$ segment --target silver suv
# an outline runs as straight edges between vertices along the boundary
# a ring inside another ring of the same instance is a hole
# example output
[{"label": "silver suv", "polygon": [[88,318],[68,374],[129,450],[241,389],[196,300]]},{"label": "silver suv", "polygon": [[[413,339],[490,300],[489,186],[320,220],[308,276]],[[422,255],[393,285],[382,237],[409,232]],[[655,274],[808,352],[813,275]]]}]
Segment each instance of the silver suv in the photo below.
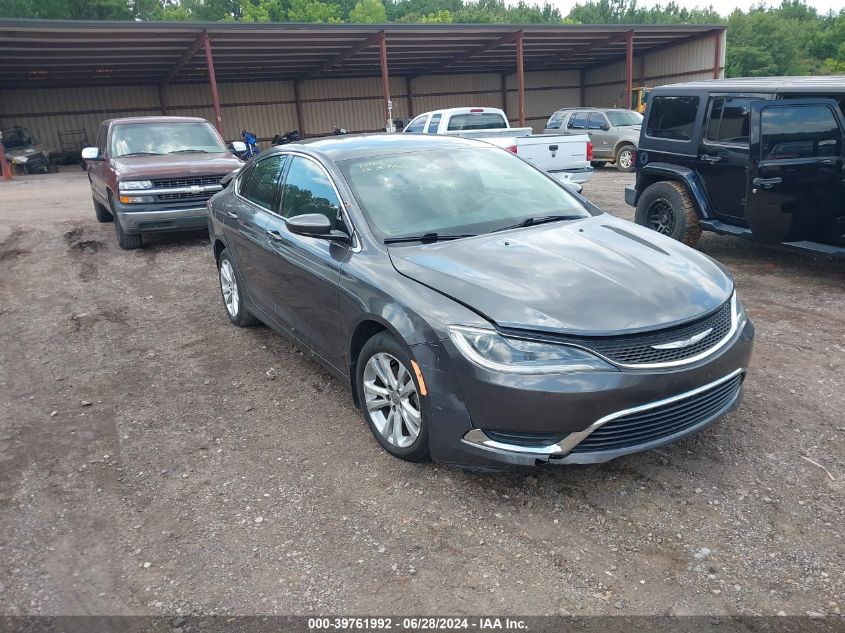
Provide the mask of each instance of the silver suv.
[{"label": "silver suv", "polygon": [[636,111],[620,109],[578,108],[567,108],[559,110],[552,114],[545,126],[544,133],[551,134],[588,134],[593,144],[593,167],[602,167],[609,162],[615,162],[617,169],[623,172],[632,172],[635,167],[634,159],[640,133],[643,116]]}]

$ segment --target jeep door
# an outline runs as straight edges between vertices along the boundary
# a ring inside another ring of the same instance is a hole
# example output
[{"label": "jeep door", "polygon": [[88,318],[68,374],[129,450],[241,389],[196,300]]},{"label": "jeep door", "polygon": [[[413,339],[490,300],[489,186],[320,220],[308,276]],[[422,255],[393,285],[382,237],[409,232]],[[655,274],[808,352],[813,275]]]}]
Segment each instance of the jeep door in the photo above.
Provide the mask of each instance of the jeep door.
[{"label": "jeep door", "polygon": [[700,145],[697,160],[697,172],[707,193],[711,207],[717,215],[732,218],[744,218],[747,187],[747,173],[749,161],[750,123],[750,109],[753,97],[713,96],[710,100],[704,133]]},{"label": "jeep door", "polygon": [[845,170],[843,166],[843,131],[845,124],[835,100],[756,101],[751,104],[751,159],[748,177],[748,201],[746,207],[746,222],[757,240],[768,243],[805,240],[841,242],[845,220]]}]

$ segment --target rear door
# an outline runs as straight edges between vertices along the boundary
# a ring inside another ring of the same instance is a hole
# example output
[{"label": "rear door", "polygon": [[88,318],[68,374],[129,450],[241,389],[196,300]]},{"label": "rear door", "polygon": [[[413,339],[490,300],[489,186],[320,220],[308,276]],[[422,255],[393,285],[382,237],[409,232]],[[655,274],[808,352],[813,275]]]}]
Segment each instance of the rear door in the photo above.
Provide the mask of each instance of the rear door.
[{"label": "rear door", "polygon": [[273,316],[273,280],[267,269],[267,253],[270,248],[265,229],[278,203],[280,176],[286,161],[286,154],[274,154],[256,161],[233,186],[237,187],[235,194],[223,209],[223,218],[228,245],[233,251],[240,275],[250,297],[263,312]]},{"label": "rear door", "polygon": [[746,220],[756,239],[770,243],[801,240],[840,241],[845,230],[845,170],[843,166],[843,119],[834,100],[754,101],[751,108],[751,159],[748,177],[748,200],[745,213]]}]

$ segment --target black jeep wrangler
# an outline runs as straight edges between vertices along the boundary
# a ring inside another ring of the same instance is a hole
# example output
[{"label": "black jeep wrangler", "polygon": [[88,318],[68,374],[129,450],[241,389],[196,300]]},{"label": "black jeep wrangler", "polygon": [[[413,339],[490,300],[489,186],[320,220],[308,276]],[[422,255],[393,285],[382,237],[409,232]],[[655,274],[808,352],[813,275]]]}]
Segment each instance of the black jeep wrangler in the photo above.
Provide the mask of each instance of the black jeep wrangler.
[{"label": "black jeep wrangler", "polygon": [[693,246],[704,230],[751,238],[764,243],[784,243],[793,247],[845,257],[845,156],[843,146],[845,99],[845,77],[782,77],[701,81],[654,88],[642,127],[636,163],[636,184],[625,189],[625,203],[636,207],[636,222]]}]

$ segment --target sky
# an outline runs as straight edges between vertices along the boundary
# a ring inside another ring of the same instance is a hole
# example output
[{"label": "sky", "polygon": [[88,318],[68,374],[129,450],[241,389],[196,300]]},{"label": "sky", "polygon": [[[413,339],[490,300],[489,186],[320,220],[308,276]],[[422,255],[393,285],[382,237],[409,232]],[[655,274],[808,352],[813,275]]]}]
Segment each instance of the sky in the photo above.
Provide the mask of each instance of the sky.
[{"label": "sky", "polygon": [[[759,0],[675,0],[677,5],[688,8],[692,8],[712,5],[715,10],[726,17],[735,7],[747,10],[752,6],[759,4]],[[831,9],[837,12],[845,6],[844,0],[808,0],[807,4],[813,6],[821,13],[826,13]],[[558,8],[565,16],[578,0],[549,0],[551,4]],[[638,6],[649,7],[658,4],[666,5],[669,0],[638,0]],[[780,5],[780,0],[773,1],[767,4],[776,6]],[[508,4],[515,4],[517,0],[513,0]],[[543,0],[537,0],[537,4],[542,4]]]}]

